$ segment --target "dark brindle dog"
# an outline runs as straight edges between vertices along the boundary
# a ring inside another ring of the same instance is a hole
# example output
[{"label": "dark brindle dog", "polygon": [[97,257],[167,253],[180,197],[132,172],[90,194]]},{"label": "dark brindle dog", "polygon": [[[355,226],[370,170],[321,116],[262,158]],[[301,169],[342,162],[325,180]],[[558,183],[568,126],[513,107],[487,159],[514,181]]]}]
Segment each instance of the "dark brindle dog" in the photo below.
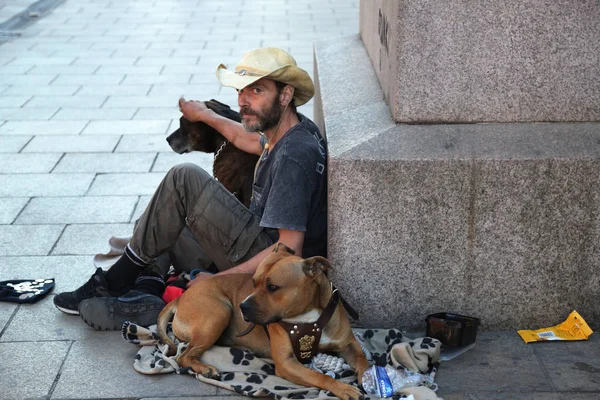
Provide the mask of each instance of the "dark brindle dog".
[{"label": "dark brindle dog", "polygon": [[[241,201],[245,206],[249,207],[252,190],[254,169],[259,157],[239,150],[217,131],[205,123],[199,122],[191,122],[181,116],[180,121],[180,127],[167,138],[168,143],[174,151],[180,154],[196,151],[208,153],[215,153],[213,164],[213,176]],[[206,106],[218,114],[240,123],[241,119],[239,113],[233,110],[228,106],[215,100],[205,101]]]}]

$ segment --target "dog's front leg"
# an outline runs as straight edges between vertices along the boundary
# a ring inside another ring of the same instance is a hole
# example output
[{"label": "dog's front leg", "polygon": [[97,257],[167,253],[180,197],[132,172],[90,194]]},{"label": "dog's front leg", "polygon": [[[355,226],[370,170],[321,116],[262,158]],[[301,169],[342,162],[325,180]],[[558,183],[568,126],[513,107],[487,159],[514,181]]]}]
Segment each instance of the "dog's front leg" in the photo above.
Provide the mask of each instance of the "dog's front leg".
[{"label": "dog's front leg", "polygon": [[344,383],[336,380],[329,376],[310,369],[305,366],[297,360],[293,352],[290,340],[285,331],[278,324],[275,329],[271,326],[277,324],[269,325],[272,357],[275,364],[275,374],[294,383],[310,387],[317,387],[331,392],[340,399],[347,400],[360,400],[365,398],[359,388]]},{"label": "dog's front leg", "polygon": [[358,383],[362,386],[362,378],[364,373],[369,367],[369,363],[365,356],[363,351],[360,345],[356,339],[352,338],[347,346],[339,352],[339,356],[343,358],[356,372],[358,379]]}]

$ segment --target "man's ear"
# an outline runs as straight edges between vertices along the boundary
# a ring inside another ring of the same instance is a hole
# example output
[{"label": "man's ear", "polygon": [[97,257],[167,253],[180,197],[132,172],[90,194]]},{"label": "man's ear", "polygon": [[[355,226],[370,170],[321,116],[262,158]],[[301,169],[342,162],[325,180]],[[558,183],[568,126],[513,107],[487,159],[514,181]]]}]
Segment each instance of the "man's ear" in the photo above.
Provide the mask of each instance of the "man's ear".
[{"label": "man's ear", "polygon": [[290,104],[293,100],[294,91],[294,87],[290,85],[286,85],[282,90],[280,96],[280,105],[284,107]]},{"label": "man's ear", "polygon": [[313,278],[318,275],[328,270],[331,266],[329,262],[326,258],[319,256],[308,258],[304,260],[303,270],[306,275]]}]

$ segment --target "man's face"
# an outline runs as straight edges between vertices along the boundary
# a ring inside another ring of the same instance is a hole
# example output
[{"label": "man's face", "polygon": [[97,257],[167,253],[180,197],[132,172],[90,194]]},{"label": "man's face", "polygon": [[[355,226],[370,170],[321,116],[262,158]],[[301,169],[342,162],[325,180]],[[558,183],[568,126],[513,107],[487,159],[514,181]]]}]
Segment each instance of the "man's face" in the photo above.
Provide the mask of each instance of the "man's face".
[{"label": "man's face", "polygon": [[240,112],[244,129],[249,132],[262,132],[276,127],[279,122],[282,112],[282,108],[279,103],[279,94],[274,81],[267,79],[262,79],[238,91],[238,103],[240,107]]}]

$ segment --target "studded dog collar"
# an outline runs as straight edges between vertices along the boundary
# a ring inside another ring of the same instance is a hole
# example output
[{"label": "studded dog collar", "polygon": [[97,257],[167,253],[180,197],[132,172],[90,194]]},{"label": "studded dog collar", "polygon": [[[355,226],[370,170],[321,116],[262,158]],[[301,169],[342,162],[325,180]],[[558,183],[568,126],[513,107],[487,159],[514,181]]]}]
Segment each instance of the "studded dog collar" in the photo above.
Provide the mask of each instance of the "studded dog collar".
[{"label": "studded dog collar", "polygon": [[332,293],[331,298],[316,322],[306,323],[290,323],[282,321],[278,322],[288,334],[290,338],[295,356],[302,364],[310,363],[313,357],[318,353],[320,340],[323,330],[334,313],[340,300],[352,318],[358,319],[358,314],[339,294],[337,289],[332,286]]}]

